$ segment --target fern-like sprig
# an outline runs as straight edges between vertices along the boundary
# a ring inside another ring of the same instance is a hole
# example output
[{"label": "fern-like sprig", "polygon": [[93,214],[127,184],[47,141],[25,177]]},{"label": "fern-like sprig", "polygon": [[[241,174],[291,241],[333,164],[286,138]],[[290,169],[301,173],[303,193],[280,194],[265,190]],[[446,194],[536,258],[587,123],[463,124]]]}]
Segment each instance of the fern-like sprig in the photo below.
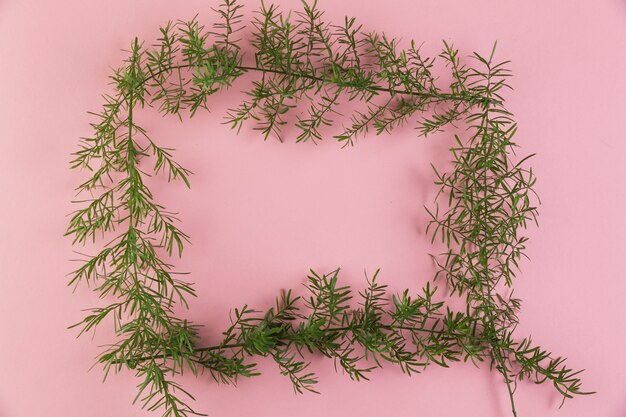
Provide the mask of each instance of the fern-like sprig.
[{"label": "fern-like sprig", "polygon": [[[513,395],[517,381],[527,378],[539,383],[550,381],[564,399],[583,393],[578,373],[567,367],[562,359],[534,345],[529,338],[518,340],[513,335],[520,303],[510,291],[528,240],[521,233],[536,216],[535,179],[527,159],[514,156],[516,124],[504,105],[503,89],[508,88],[506,63],[474,53],[472,65],[461,61],[458,51],[447,42],[438,58],[448,66],[453,81],[442,89],[432,72],[436,58],[423,57],[415,42],[403,51],[397,41],[382,34],[365,32],[353,17],[338,25],[327,24],[316,4],[303,3],[303,10],[292,15],[264,2],[253,20],[249,43],[239,37],[244,17],[236,0],[226,0],[216,10],[218,21],[208,30],[196,19],[165,24],[155,47],[146,47],[135,38],[125,64],[111,76],[115,92],[104,97],[103,110],[94,114],[93,135],[82,140],[71,167],[89,170],[91,175],[78,187],[80,208],[71,215],[67,232],[77,244],[106,242],[97,254],[86,257],[74,273],[70,284],[88,284],[111,304],[91,310],[77,325],[81,334],[95,329],[106,319],[114,323],[116,340],[97,357],[106,372],[133,369],[140,379],[136,400],[146,409],[163,411],[165,416],[182,417],[197,414],[187,402],[191,397],[175,379],[182,371],[207,372],[219,383],[236,383],[239,378],[256,376],[255,357],[270,357],[293,384],[295,392],[316,391],[317,377],[308,370],[307,358],[312,352],[325,355],[354,380],[366,379],[372,370],[391,362],[410,375],[432,364],[446,367],[456,361],[489,362],[503,377],[516,415]],[[434,258],[440,269],[435,277],[466,299],[466,311],[454,312],[435,298],[437,288],[429,283],[416,297],[406,292],[389,297],[376,273],[357,297],[349,287],[339,285],[338,270],[321,276],[311,271],[303,299],[283,291],[274,306],[262,314],[245,306],[234,311],[232,322],[218,345],[201,347],[196,326],[174,315],[174,308],[196,294],[191,284],[182,280],[167,258],[181,254],[189,238],[178,226],[178,219],[160,204],[144,182],[148,170],[190,186],[190,172],[173,159],[173,150],[157,144],[137,122],[136,112],[145,106],[182,118],[208,106],[209,96],[230,88],[243,74],[255,73],[244,102],[227,112],[226,122],[237,131],[250,122],[266,139],[273,136],[283,140],[283,128],[290,123],[298,130],[297,142],[323,140],[323,127],[334,125],[345,102],[352,102],[344,129],[333,136],[344,146],[354,145],[358,137],[372,129],[378,134],[412,123],[423,136],[457,123],[467,126],[467,136],[456,138],[451,172],[435,173],[440,192],[433,208],[426,208],[431,217],[428,233],[445,244],[446,252]]]}]

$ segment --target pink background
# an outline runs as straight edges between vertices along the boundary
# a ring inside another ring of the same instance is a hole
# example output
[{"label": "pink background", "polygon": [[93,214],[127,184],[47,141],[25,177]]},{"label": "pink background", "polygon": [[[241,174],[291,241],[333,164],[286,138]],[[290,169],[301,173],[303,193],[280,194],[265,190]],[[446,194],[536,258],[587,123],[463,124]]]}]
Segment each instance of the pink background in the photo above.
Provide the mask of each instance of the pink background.
[{"label": "pink background", "polygon": [[[498,57],[513,60],[515,93],[509,94],[509,105],[520,124],[518,140],[525,153],[538,152],[533,164],[539,179],[541,228],[530,230],[529,261],[524,263],[515,290],[524,301],[519,336],[530,334],[543,346],[567,357],[574,368],[585,368],[584,385],[598,394],[569,401],[561,410],[551,387],[522,383],[516,394],[520,416],[626,416],[626,314],[624,268],[626,169],[624,130],[626,81],[626,1],[585,1],[422,0],[342,1],[319,0],[332,21],[355,14],[366,28],[425,43],[426,52],[437,52],[441,39],[451,40],[466,54],[475,49],[487,53],[493,40],[499,40]],[[64,276],[73,269],[70,240],[62,237],[73,191],[83,174],[68,171],[69,154],[76,149],[78,137],[90,134],[88,110],[98,110],[111,68],[119,64],[133,35],[152,41],[159,25],[170,19],[189,18],[200,12],[200,19],[210,23],[213,1],[129,0],[86,1],[82,0],[43,1],[7,0],[0,2],[0,174],[2,236],[0,243],[0,417],[109,417],[149,415],[130,405],[137,381],[125,372],[102,385],[99,369],[88,372],[99,343],[107,341],[107,332],[78,340],[65,327],[81,318],[80,309],[95,305],[96,297],[84,288],[72,296]],[[142,120],[160,142],[177,148],[177,159],[196,173],[191,192],[157,183],[155,187],[171,209],[179,211],[194,242],[177,266],[192,273],[199,294],[187,316],[205,326],[207,340],[214,340],[227,323],[228,309],[246,303],[264,309],[281,287],[300,287],[309,268],[324,272],[342,266],[344,281],[362,288],[364,272],[382,268],[382,278],[393,289],[418,288],[434,274],[424,230],[427,220],[422,207],[433,198],[432,174],[427,163],[446,161],[450,134],[419,140],[410,128],[389,136],[363,138],[355,148],[342,150],[330,139],[321,145],[265,142],[247,128],[238,138],[219,122],[226,108],[239,97],[223,95],[213,101],[215,110],[183,125],[145,113]],[[198,409],[216,417],[353,415],[508,416],[507,394],[499,376],[468,365],[430,369],[410,380],[392,367],[375,373],[371,382],[356,383],[333,371],[331,362],[316,359],[322,395],[295,396],[288,381],[268,361],[261,364],[264,375],[234,387],[219,386],[207,380],[188,381]],[[281,0],[284,8],[300,7],[296,0]],[[259,2],[247,1],[250,10]]]}]

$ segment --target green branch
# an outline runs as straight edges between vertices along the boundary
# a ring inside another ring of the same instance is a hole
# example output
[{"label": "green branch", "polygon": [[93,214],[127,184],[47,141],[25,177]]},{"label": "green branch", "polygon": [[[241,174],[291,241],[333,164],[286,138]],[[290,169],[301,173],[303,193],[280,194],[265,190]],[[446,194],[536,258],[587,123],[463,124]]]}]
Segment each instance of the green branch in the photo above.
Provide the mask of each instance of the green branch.
[{"label": "green branch", "polygon": [[[354,380],[367,379],[368,373],[386,363],[396,364],[407,374],[419,372],[430,364],[447,367],[458,360],[471,360],[478,365],[487,359],[503,377],[515,417],[514,388],[520,379],[551,382],[564,399],[583,393],[578,373],[564,365],[564,360],[532,344],[530,340],[513,338],[520,302],[509,294],[528,240],[522,234],[529,220],[536,220],[534,177],[525,157],[513,162],[516,124],[504,105],[503,90],[508,89],[506,62],[496,62],[477,54],[466,64],[452,45],[445,43],[439,57],[424,57],[413,42],[406,50],[384,34],[365,33],[352,17],[337,26],[326,23],[316,4],[303,4],[303,11],[284,14],[276,6],[263,4],[253,21],[249,40],[238,39],[244,17],[236,0],[225,0],[216,10],[219,20],[208,30],[195,19],[166,24],[155,47],[146,48],[135,38],[125,64],[112,75],[114,94],[104,96],[103,110],[94,114],[93,135],[82,140],[71,166],[88,170],[91,174],[77,189],[88,197],[76,202],[82,206],[71,215],[66,234],[72,236],[74,244],[102,243],[99,252],[84,259],[71,278],[70,285],[88,284],[110,304],[90,310],[77,325],[81,334],[95,329],[106,319],[114,324],[115,340],[97,357],[106,377],[110,371],[133,370],[140,379],[136,400],[149,410],[161,410],[167,417],[185,417],[197,414],[187,403],[193,399],[175,379],[184,369],[196,373],[206,370],[217,382],[228,383],[258,375],[253,358],[271,357],[298,392],[315,391],[317,377],[308,370],[307,356],[314,352],[328,356]],[[378,135],[411,124],[424,136],[462,122],[469,132],[450,149],[453,165],[449,173],[435,172],[439,189],[434,208],[426,209],[432,219],[426,232],[446,246],[445,254],[433,257],[439,270],[432,281],[443,278],[453,292],[465,297],[466,311],[454,313],[433,297],[437,288],[428,283],[417,297],[405,292],[390,298],[374,276],[359,297],[337,281],[338,272],[309,276],[307,298],[292,297],[290,291],[281,293],[274,307],[260,314],[246,307],[235,311],[235,318],[218,345],[201,347],[196,326],[177,316],[174,309],[196,293],[191,284],[181,279],[169,260],[175,253],[180,257],[189,238],[178,226],[178,218],[159,203],[144,181],[145,175],[164,175],[169,181],[180,180],[189,188],[191,172],[174,160],[172,149],[158,145],[138,123],[138,111],[146,106],[158,109],[163,115],[192,116],[207,105],[209,97],[232,87],[234,81],[251,78],[245,101],[227,112],[226,122],[237,131],[248,122],[266,138],[273,135],[282,140],[282,127],[289,124],[299,130],[296,142],[317,141],[326,136],[321,127],[335,125],[337,116],[351,123],[335,136],[345,147],[373,128]],[[434,73],[438,61],[449,70],[452,81],[445,86]],[[294,108],[309,117],[289,117]],[[247,61],[244,50],[255,56]]]}]

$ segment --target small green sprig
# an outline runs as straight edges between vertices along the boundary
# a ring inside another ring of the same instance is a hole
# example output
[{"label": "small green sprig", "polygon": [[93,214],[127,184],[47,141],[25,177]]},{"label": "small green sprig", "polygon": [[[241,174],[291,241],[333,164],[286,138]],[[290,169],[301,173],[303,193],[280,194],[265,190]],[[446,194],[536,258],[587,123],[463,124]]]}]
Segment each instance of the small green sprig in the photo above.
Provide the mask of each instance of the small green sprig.
[{"label": "small green sprig", "polygon": [[[564,399],[583,393],[579,377],[561,359],[533,344],[530,339],[513,338],[520,303],[511,290],[528,239],[521,234],[529,222],[536,222],[535,178],[526,158],[515,157],[516,124],[504,105],[503,90],[508,88],[506,62],[494,62],[494,49],[488,58],[475,53],[470,65],[460,60],[458,51],[447,42],[438,58],[449,68],[453,82],[442,87],[432,72],[437,59],[422,56],[414,42],[405,50],[384,34],[364,32],[352,17],[337,25],[326,23],[316,3],[304,3],[301,11],[285,14],[276,6],[263,4],[253,19],[249,42],[239,38],[245,17],[235,0],[225,0],[216,11],[219,21],[207,30],[196,18],[163,26],[156,46],[146,47],[135,38],[126,61],[111,77],[115,93],[104,96],[103,110],[94,114],[93,135],[82,140],[71,166],[92,173],[78,188],[79,194],[89,196],[70,217],[67,233],[78,244],[106,242],[97,254],[85,257],[69,283],[89,285],[111,304],[92,309],[76,326],[83,333],[96,329],[105,319],[114,322],[116,340],[97,357],[105,374],[131,368],[140,379],[136,400],[146,409],[163,411],[165,416],[182,417],[197,414],[187,402],[191,396],[176,381],[177,374],[208,372],[217,382],[228,383],[257,375],[255,357],[271,357],[298,392],[316,391],[317,377],[308,370],[307,356],[316,352],[330,358],[354,380],[367,379],[369,372],[390,362],[409,375],[421,371],[430,363],[446,367],[454,361],[487,362],[502,375],[509,392],[513,416],[517,415],[513,396],[518,380],[550,381]],[[160,204],[143,180],[151,173],[190,186],[190,172],[173,159],[173,150],[157,144],[137,122],[136,113],[146,106],[181,119],[207,107],[209,97],[233,86],[243,74],[254,74],[244,101],[228,111],[225,122],[238,131],[249,122],[266,139],[272,136],[282,140],[285,125],[297,128],[297,142],[321,141],[324,126],[334,126],[346,102],[352,102],[347,125],[333,136],[344,146],[355,145],[357,138],[373,129],[378,135],[411,123],[425,136],[460,122],[467,126],[469,132],[450,149],[454,164],[450,172],[435,172],[440,191],[433,207],[426,209],[431,217],[428,233],[443,242],[447,251],[434,258],[439,270],[434,280],[443,279],[452,292],[466,298],[466,310],[454,312],[435,299],[436,286],[429,283],[418,296],[410,297],[408,291],[390,298],[375,274],[357,298],[351,288],[338,285],[338,271],[323,276],[310,272],[305,299],[283,291],[273,307],[263,314],[245,307],[234,311],[233,322],[216,346],[200,347],[197,326],[175,316],[174,309],[196,295],[192,285],[182,279],[167,259],[181,254],[189,238],[178,226],[177,217]]]}]

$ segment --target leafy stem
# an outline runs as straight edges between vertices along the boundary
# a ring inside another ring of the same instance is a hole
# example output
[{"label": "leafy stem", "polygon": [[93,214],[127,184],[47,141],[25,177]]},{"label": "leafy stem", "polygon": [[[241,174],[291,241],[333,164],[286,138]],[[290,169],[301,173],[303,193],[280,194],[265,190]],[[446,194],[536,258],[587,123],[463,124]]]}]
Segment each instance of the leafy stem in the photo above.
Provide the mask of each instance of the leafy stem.
[{"label": "leafy stem", "polygon": [[[135,38],[124,64],[111,77],[115,93],[105,95],[102,110],[94,114],[93,135],[82,140],[71,166],[89,171],[89,177],[77,187],[80,207],[71,215],[67,231],[76,244],[103,244],[95,255],[84,255],[69,284],[88,284],[109,304],[91,309],[77,325],[83,335],[108,320],[114,324],[115,339],[98,357],[105,374],[132,369],[140,379],[136,400],[149,410],[162,410],[165,417],[186,417],[199,414],[187,404],[192,397],[176,380],[186,370],[196,374],[207,371],[217,382],[236,383],[240,378],[258,375],[253,358],[271,357],[298,392],[315,391],[317,377],[308,370],[307,357],[312,353],[325,355],[354,380],[366,379],[372,370],[390,362],[411,375],[433,364],[445,367],[456,361],[488,362],[504,377],[513,415],[517,416],[513,394],[517,382],[525,378],[540,383],[549,381],[564,399],[583,393],[578,375],[560,358],[524,339],[513,338],[520,302],[511,293],[527,240],[522,231],[537,217],[534,175],[527,158],[515,157],[517,125],[504,105],[503,91],[509,88],[507,62],[494,62],[494,49],[487,58],[475,53],[470,65],[459,58],[459,51],[445,41],[439,57],[424,57],[413,41],[407,49],[383,34],[365,32],[352,17],[337,25],[326,23],[316,3],[303,3],[303,11],[286,14],[265,2],[251,22],[252,31],[247,40],[238,38],[244,18],[237,0],[225,0],[215,11],[220,19],[208,30],[195,19],[165,24],[156,45],[147,49]],[[178,226],[178,217],[160,204],[143,179],[150,175],[164,175],[168,181],[180,180],[189,188],[191,173],[174,159],[172,149],[159,145],[138,122],[138,110],[153,107],[164,115],[191,116],[207,106],[210,97],[249,78],[241,103],[227,111],[226,122],[237,131],[248,122],[266,138],[273,135],[282,141],[285,124],[297,128],[296,142],[320,141],[345,109],[349,124],[333,136],[346,147],[371,130],[380,135],[412,122],[422,137],[461,123],[468,131],[451,146],[452,168],[444,174],[434,170],[439,191],[432,207],[426,209],[431,219],[427,231],[433,241],[440,239],[446,250],[434,258],[438,272],[418,295],[410,296],[408,291],[390,297],[375,273],[359,296],[338,281],[338,270],[321,276],[312,271],[307,280],[307,297],[294,297],[289,290],[281,293],[273,307],[262,313],[247,308],[235,309],[232,322],[218,345],[201,347],[197,326],[175,315],[177,305],[187,306],[187,299],[196,295],[192,285],[182,279],[168,259],[181,255],[189,238]],[[466,311],[452,311],[434,296],[440,279],[456,294],[465,298]],[[435,74],[441,61],[453,80],[445,86]]]}]

